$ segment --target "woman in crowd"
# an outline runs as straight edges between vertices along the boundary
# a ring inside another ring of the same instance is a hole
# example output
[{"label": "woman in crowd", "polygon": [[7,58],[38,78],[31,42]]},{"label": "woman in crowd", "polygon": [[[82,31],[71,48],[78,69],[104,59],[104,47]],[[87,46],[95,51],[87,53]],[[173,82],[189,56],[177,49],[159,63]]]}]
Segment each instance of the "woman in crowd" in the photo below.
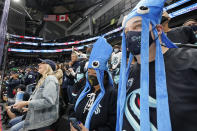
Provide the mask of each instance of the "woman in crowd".
[{"label": "woman in crowd", "polygon": [[44,131],[52,128],[52,124],[54,124],[57,120],[59,116],[58,117],[59,103],[59,86],[58,81],[56,77],[52,75],[56,68],[56,64],[52,61],[47,59],[45,60],[40,60],[43,62],[39,64],[39,68],[38,71],[42,76],[37,85],[36,88],[30,98],[29,101],[21,101],[14,105],[14,108],[19,109],[21,109],[27,106],[29,107],[23,111],[27,111],[24,121],[21,122],[15,125],[11,128],[11,131],[17,131],[23,128],[23,130]]},{"label": "woman in crowd", "polygon": [[[97,40],[93,47],[89,61],[88,69],[88,73],[86,83],[86,85],[84,89],[79,96],[75,105],[75,111],[74,115],[76,118],[78,122],[79,120],[81,124],[77,124],[82,130],[83,131],[89,130],[90,131],[94,130],[97,131],[114,131],[115,129],[116,117],[116,103],[117,93],[115,89],[113,87],[113,82],[107,68],[107,61],[108,61],[110,57],[112,52],[112,48],[106,41],[102,36],[101,38]],[[71,131],[75,131],[76,129],[76,125],[70,124]],[[72,120],[71,123],[73,122]]]},{"label": "woman in crowd", "polygon": [[62,86],[63,78],[62,64],[60,63],[59,62],[56,66],[56,72],[55,70],[54,74],[58,80],[60,86]]}]

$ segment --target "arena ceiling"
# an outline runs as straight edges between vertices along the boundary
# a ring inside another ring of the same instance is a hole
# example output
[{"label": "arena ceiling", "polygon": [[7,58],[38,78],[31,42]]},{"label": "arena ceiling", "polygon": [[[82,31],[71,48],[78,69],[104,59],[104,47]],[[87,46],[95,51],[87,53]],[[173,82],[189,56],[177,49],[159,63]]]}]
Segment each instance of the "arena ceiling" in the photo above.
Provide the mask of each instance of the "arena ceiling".
[{"label": "arena ceiling", "polygon": [[[14,2],[14,0],[11,0],[11,4],[8,21],[8,32],[12,34],[26,35],[35,36],[42,36],[45,32],[53,34],[57,36],[61,37],[66,35],[66,31],[77,19],[82,18],[82,19],[87,17],[83,15],[85,11],[97,5],[103,4],[108,0],[21,0],[18,2]],[[43,21],[44,14],[45,15],[66,15],[64,14],[68,14],[70,21],[68,22],[47,22]],[[2,12],[4,0],[0,0],[0,8],[2,14]]]},{"label": "arena ceiling", "polygon": [[[71,27],[74,22],[80,18],[85,20],[87,16],[84,16],[84,12],[91,8],[97,7],[95,6],[99,5],[103,5],[109,1],[110,0],[19,0],[19,2],[13,2],[16,0],[11,0],[11,4],[8,21],[8,32],[12,34],[24,35],[31,36],[38,36],[46,38],[44,37],[50,36],[48,39],[50,38],[52,40],[62,38],[68,35],[69,35],[67,31],[69,27]],[[47,22],[43,21],[44,14],[45,15],[62,15],[64,14],[68,14],[70,21],[68,22]],[[173,3],[178,1],[180,0],[167,0],[166,5],[172,4]],[[0,0],[0,10],[2,14],[2,12],[4,0]],[[99,10],[99,8],[98,8],[94,10],[93,8],[93,11]]]}]

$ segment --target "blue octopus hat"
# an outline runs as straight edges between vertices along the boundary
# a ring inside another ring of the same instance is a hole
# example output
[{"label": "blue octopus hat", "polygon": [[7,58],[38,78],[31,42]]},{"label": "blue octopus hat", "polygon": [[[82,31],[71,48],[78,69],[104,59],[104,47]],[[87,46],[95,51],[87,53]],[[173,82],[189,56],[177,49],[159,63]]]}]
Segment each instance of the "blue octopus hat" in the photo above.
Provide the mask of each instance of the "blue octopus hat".
[{"label": "blue octopus hat", "polygon": [[[90,128],[90,124],[91,118],[96,109],[103,97],[105,93],[105,89],[103,84],[104,72],[105,71],[107,71],[109,76],[109,83],[112,87],[113,85],[113,81],[111,75],[108,70],[107,64],[110,57],[112,53],[113,49],[111,45],[107,43],[106,39],[102,37],[100,37],[93,45],[93,46],[89,60],[88,68],[94,69],[96,71],[97,77],[100,87],[101,92],[99,94],[94,102],[87,115],[85,123],[85,127],[88,129]],[[86,84],[84,89],[78,98],[76,103],[75,106],[75,110],[76,112],[76,108],[81,100],[89,93],[92,87],[90,85],[88,79],[88,72],[86,75]]]},{"label": "blue octopus hat", "polygon": [[[139,15],[142,19],[141,45],[141,62],[140,85],[140,126],[138,130],[144,131],[151,130],[150,124],[149,107],[149,63],[149,25],[152,24],[152,27],[156,27],[156,25],[160,23],[162,15],[164,4],[166,0],[141,0],[132,11],[128,14],[127,18],[123,21],[123,28],[125,28],[126,23],[132,18]],[[171,123],[169,111],[168,99],[166,79],[164,60],[159,39],[156,39],[156,47],[155,68],[156,95],[157,105],[156,103],[157,109],[157,126],[159,131],[171,131]],[[116,131],[122,131],[123,118],[123,114],[125,111],[125,105],[124,101],[126,100],[126,87],[130,70],[130,66],[133,56],[130,52],[128,66],[126,61],[127,55],[125,36],[124,30],[123,29],[122,38],[122,58],[120,76],[118,92],[117,109],[117,116]],[[166,36],[164,31],[161,36],[162,42],[169,48],[177,48]],[[153,28],[153,32],[155,37],[159,35],[158,34],[156,28]]]}]

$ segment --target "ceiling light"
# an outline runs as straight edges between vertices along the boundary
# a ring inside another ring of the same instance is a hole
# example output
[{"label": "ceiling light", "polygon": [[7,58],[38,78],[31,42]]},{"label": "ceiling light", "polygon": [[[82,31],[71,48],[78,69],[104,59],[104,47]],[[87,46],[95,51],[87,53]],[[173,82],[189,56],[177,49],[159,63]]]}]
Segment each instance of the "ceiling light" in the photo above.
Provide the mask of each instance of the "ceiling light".
[{"label": "ceiling light", "polygon": [[21,1],[19,0],[13,0],[13,2],[19,3]]}]

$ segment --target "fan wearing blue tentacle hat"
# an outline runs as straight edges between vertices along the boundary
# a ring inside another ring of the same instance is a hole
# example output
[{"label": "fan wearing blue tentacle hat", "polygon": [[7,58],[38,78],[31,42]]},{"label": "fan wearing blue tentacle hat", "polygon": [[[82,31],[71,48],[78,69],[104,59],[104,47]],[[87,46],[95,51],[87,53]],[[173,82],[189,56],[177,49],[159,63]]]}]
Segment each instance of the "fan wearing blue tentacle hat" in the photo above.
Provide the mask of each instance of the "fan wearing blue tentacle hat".
[{"label": "fan wearing blue tentacle hat", "polygon": [[[197,59],[197,49],[181,48],[177,48],[166,36],[160,23],[164,4],[166,0],[141,0],[136,6],[124,19],[122,23],[123,27],[122,40],[122,59],[118,92],[117,109],[117,116],[116,131],[146,131],[150,130],[157,131],[192,131],[197,130],[197,125],[195,123],[197,116]],[[134,56],[137,60],[137,63],[131,68],[131,63]],[[127,50],[130,54],[128,64],[127,61]]]},{"label": "fan wearing blue tentacle hat", "polygon": [[[94,130],[97,131],[115,131],[116,123],[116,110],[117,96],[117,92],[113,85],[111,74],[109,73],[107,64],[109,59],[110,59],[113,49],[110,44],[108,44],[105,38],[101,37],[93,44],[93,46],[89,60],[88,71],[86,75],[86,84],[83,90],[80,94],[76,102],[75,107],[75,116],[82,124],[78,125],[82,128],[82,131],[88,130],[90,131]],[[75,131],[74,127],[72,125],[71,127],[71,131]]]}]

